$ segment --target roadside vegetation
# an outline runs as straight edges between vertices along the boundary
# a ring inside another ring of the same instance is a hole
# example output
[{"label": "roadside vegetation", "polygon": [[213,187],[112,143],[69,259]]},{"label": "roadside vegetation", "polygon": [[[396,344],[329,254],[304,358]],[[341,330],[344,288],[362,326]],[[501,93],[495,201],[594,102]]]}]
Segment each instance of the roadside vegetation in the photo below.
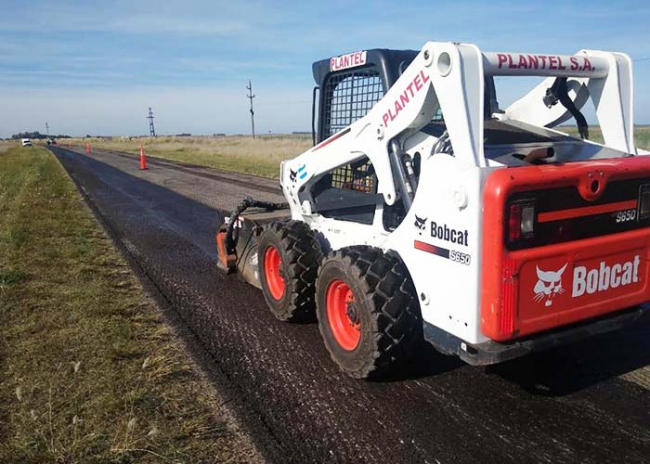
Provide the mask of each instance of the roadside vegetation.
[{"label": "roadside vegetation", "polygon": [[[224,170],[275,178],[279,177],[279,165],[281,161],[292,158],[312,148],[311,135],[287,135],[283,136],[264,136],[256,138],[241,136],[197,137],[123,137],[72,139],[69,142],[76,146],[84,147],[88,141],[95,148],[120,151],[138,154],[142,142],[147,154],[170,160],[206,166]],[[650,126],[639,126],[635,129],[638,146],[650,151]],[[603,142],[601,130],[591,127],[591,139],[599,143]],[[563,127],[559,129],[577,137],[577,130],[572,127]],[[68,140],[62,140],[62,145],[68,144]]]},{"label": "roadside vegetation", "polygon": [[[646,150],[650,150],[650,126],[636,126],[634,132],[635,134],[636,146]],[[603,143],[603,138],[601,130],[599,128],[591,127],[589,128],[590,134],[590,139],[598,143]],[[574,127],[561,127],[559,130],[563,131],[573,136],[578,137],[578,130]]]},{"label": "roadside vegetation", "polygon": [[13,463],[245,462],[258,461],[251,447],[233,428],[220,408],[222,404],[206,381],[199,375],[178,339],[171,333],[127,266],[91,213],[58,161],[46,149],[14,147],[6,150],[0,145],[0,463]]},{"label": "roadside vegetation", "polygon": [[295,157],[312,147],[311,135],[288,135],[284,136],[264,136],[256,138],[239,136],[203,137],[172,137],[140,138],[118,137],[99,139],[72,139],[73,144],[83,146],[89,140],[94,148],[123,151],[138,154],[141,141],[147,154],[171,160],[207,166],[219,169],[275,178],[279,177],[279,166],[281,161]]},{"label": "roadside vegetation", "polygon": [[0,141],[0,153],[2,153],[6,151],[11,148],[20,146],[20,142],[12,141],[7,141],[4,140]]}]

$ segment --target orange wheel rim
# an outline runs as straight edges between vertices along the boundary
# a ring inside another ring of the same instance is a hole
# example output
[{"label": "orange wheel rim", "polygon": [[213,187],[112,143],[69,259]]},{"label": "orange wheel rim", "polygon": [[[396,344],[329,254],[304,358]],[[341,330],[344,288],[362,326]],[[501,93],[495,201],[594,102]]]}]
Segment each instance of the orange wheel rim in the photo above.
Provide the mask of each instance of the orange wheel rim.
[{"label": "orange wheel rim", "polygon": [[282,272],[282,262],[280,254],[276,248],[270,245],[265,252],[264,269],[267,285],[270,293],[273,299],[278,300],[282,299],[285,291],[285,281]]},{"label": "orange wheel rim", "polygon": [[351,351],[357,347],[361,338],[361,324],[357,314],[354,294],[348,284],[341,280],[334,280],[329,284],[326,294],[326,309],[328,321],[331,331],[336,341],[344,350]]}]

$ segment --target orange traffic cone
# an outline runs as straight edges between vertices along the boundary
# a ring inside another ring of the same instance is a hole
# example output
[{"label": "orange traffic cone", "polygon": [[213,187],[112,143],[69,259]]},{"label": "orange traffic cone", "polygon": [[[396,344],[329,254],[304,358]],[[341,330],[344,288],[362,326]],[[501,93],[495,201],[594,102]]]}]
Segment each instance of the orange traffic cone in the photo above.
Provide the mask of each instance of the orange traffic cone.
[{"label": "orange traffic cone", "polygon": [[68,144],[68,148],[71,148],[72,146],[72,144],[69,140]]},{"label": "orange traffic cone", "polygon": [[145,170],[147,169],[146,162],[146,158],[142,143],[140,145],[140,170]]},{"label": "orange traffic cone", "polygon": [[86,152],[87,154],[91,154],[91,146],[90,142],[87,142],[86,148]]}]

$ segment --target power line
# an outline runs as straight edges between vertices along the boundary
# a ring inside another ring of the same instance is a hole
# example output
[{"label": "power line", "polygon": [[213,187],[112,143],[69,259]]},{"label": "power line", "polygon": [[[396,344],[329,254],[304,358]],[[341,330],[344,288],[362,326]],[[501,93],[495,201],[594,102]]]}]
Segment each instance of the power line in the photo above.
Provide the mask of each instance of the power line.
[{"label": "power line", "polygon": [[151,107],[149,107],[148,110],[148,114],[147,119],[149,119],[149,124],[150,136],[152,137],[156,137],[154,125],[154,117],[153,112]]},{"label": "power line", "polygon": [[251,125],[252,123],[252,137],[255,138],[255,134],[254,115],[253,100],[255,96],[252,92],[252,84],[250,79],[249,78],[249,83],[247,87],[246,87],[248,91],[247,97],[250,101]]}]

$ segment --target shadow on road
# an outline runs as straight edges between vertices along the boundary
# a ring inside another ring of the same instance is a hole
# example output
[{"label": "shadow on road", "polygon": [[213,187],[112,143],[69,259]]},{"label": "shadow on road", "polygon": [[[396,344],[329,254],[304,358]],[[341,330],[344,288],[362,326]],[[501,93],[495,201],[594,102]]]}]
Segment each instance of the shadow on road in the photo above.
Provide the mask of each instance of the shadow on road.
[{"label": "shadow on road", "polygon": [[[421,343],[413,360],[406,365],[392,377],[376,383],[390,383],[426,379],[434,382],[436,376],[460,369],[475,369],[498,377],[535,395],[552,396],[562,396],[582,390],[588,387],[650,365],[650,318],[646,317],[635,325],[616,332],[597,336],[589,339],[527,356],[505,363],[484,368],[470,368],[457,358],[443,355],[426,342]],[[213,235],[225,212],[210,207],[140,177],[135,176],[107,164],[96,158],[80,155],[55,147],[49,147],[59,157],[74,177],[76,171],[87,169],[102,172],[107,179],[114,179],[116,184],[129,185],[130,190],[144,198],[149,197],[153,199],[150,205],[141,205],[135,210],[147,208],[159,218],[169,217],[168,226],[173,228],[175,223],[186,221],[201,224],[201,230],[192,230],[193,237],[186,237],[211,257],[215,257]],[[139,221],[141,217],[132,217],[141,213],[130,213],[125,209],[123,221]],[[178,254],[178,260],[184,259],[185,250],[172,249],[169,254]],[[65,159],[82,156],[85,168],[78,165],[76,161]],[[315,323],[315,319],[304,321],[307,325]],[[87,177],[86,183],[93,178]]]},{"label": "shadow on road", "polygon": [[561,396],[573,393],[602,382],[650,365],[650,318],[646,317],[633,325],[618,331],[597,336],[574,344],[570,344],[547,351],[538,353],[490,368],[491,372],[509,381],[517,384],[534,394],[552,396]]}]

